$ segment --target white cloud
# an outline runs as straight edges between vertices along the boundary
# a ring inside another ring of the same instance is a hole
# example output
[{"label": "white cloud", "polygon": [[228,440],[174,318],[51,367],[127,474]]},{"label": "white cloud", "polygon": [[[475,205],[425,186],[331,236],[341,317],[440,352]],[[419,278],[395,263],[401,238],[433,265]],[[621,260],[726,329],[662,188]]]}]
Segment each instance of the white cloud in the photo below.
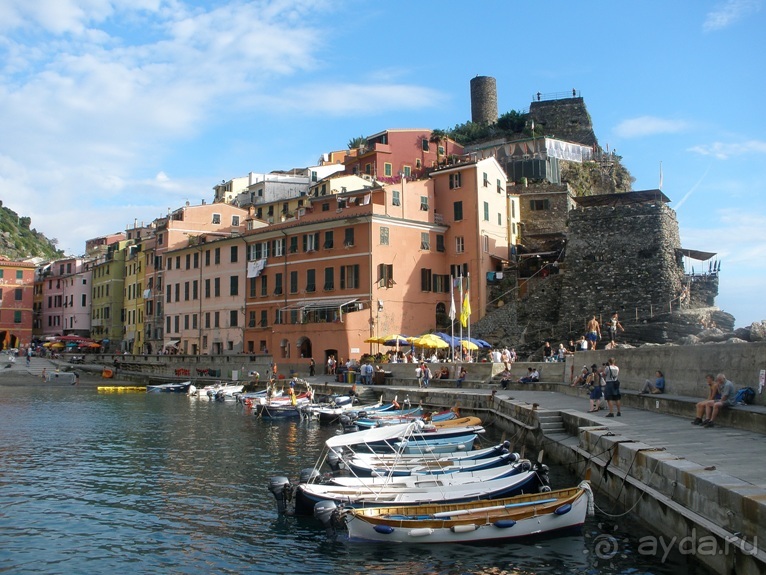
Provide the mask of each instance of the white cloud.
[{"label": "white cloud", "polygon": [[738,156],[748,154],[766,154],[766,142],[758,140],[747,140],[749,141],[727,143],[717,142],[710,144],[693,146],[687,150],[705,156],[712,156],[718,159],[727,159],[733,156]]},{"label": "white cloud", "polygon": [[683,131],[689,127],[688,123],[684,121],[659,118],[651,116],[644,116],[625,120],[616,126],[615,133],[619,136],[625,138],[636,138],[660,134],[677,133]]},{"label": "white cloud", "polygon": [[708,13],[703,24],[703,30],[706,32],[716,31],[727,27],[760,10],[762,5],[762,0],[727,0],[723,5],[719,5],[716,9]]}]

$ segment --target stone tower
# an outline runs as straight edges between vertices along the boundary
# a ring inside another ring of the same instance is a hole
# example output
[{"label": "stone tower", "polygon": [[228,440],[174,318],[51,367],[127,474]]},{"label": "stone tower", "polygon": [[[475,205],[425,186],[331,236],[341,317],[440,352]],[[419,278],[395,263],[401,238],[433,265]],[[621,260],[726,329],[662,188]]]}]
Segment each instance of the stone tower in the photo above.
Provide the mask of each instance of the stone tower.
[{"label": "stone tower", "polygon": [[498,118],[498,110],[496,80],[494,77],[484,76],[475,76],[470,82],[472,123],[481,124],[494,124]]}]

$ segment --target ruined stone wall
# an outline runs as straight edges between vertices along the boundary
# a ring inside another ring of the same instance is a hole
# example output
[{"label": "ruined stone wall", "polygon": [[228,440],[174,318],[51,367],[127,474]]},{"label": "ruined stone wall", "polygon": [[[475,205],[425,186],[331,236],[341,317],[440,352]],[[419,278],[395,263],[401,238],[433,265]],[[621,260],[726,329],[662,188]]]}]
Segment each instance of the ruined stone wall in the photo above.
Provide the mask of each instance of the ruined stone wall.
[{"label": "ruined stone wall", "polygon": [[537,125],[542,126],[545,135],[590,146],[598,144],[593,128],[591,119],[582,97],[556,100],[540,101],[533,101],[530,105],[529,113]]},{"label": "ruined stone wall", "polygon": [[606,319],[614,310],[628,316],[648,317],[651,309],[654,313],[670,310],[672,302],[677,302],[682,290],[683,270],[677,250],[681,247],[677,220],[674,211],[661,202],[646,202],[615,206],[596,206],[574,210],[569,215],[564,279],[561,292],[560,322],[564,325],[583,325],[593,313]]},{"label": "ruined stone wall", "polygon": [[[567,185],[560,185],[544,183],[540,183],[527,186],[511,186],[512,193],[519,193],[520,220],[523,224],[522,243],[526,243],[526,236],[533,236],[543,234],[562,234],[566,230],[568,215],[574,206],[571,194],[568,189]],[[532,204],[536,199],[545,202],[545,209],[534,209]]]}]

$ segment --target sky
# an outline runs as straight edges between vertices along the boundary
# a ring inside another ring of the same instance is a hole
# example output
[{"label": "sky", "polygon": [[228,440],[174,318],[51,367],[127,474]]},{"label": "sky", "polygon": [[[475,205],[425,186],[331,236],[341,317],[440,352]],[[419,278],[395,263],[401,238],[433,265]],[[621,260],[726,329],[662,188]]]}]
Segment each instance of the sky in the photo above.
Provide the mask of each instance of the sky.
[{"label": "sky", "polygon": [[766,177],[766,115],[763,108],[766,0],[546,1],[484,0],[480,2],[326,0],[0,0],[0,200],[71,255],[84,254],[86,240],[149,222],[185,204],[212,200],[214,184],[250,173],[314,166],[322,153],[346,148],[350,139],[394,128],[449,129],[470,119],[470,79],[478,75],[496,77],[499,113],[527,109],[535,94],[580,91],[601,145],[617,152],[635,179],[633,190],[662,188],[676,211],[683,247],[717,253],[722,268],[717,306],[735,316],[737,328],[766,319]]}]

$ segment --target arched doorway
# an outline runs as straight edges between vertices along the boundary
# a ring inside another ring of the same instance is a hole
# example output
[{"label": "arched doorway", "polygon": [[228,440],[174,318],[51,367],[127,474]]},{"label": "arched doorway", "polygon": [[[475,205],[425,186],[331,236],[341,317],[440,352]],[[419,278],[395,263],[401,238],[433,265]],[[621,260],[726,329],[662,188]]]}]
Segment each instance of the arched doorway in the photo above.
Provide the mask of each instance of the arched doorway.
[{"label": "arched doorway", "polygon": [[303,336],[298,339],[297,343],[297,347],[301,358],[311,358],[313,355],[312,344],[311,340],[307,337]]}]

